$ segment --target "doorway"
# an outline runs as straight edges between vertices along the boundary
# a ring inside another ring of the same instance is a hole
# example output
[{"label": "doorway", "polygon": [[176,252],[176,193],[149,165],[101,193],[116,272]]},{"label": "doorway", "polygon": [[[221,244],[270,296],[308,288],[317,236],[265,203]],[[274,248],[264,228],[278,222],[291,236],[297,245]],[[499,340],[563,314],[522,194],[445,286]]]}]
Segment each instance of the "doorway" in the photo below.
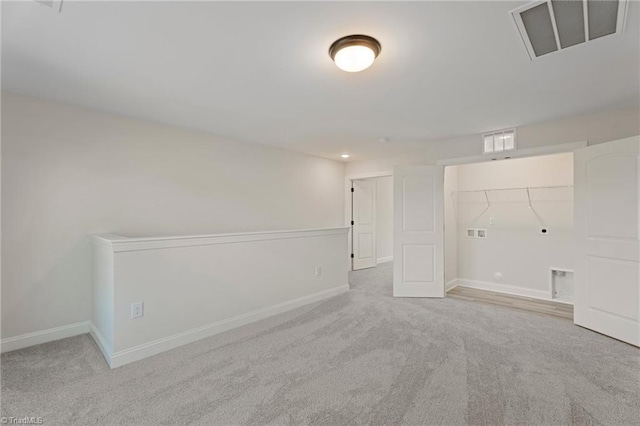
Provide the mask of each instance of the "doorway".
[{"label": "doorway", "polygon": [[393,180],[391,173],[387,174],[367,177],[348,178],[349,194],[347,218],[351,228],[351,235],[349,240],[351,248],[351,270],[357,270],[369,268],[375,268],[378,264],[393,261]]},{"label": "doorway", "polygon": [[[574,263],[572,268],[555,265],[549,265],[549,286],[547,290],[514,285],[509,286],[510,290],[533,292],[553,300],[552,285],[562,287],[562,298],[567,298],[566,291],[573,292],[575,324],[640,347],[640,267],[640,220],[640,135],[628,138],[589,146],[584,142],[550,147],[522,150],[502,159],[533,157],[548,154],[572,151],[574,188],[569,194],[574,197],[568,205],[573,207],[573,237]],[[394,271],[393,288],[395,297],[416,297],[443,298],[446,275],[451,288],[451,267],[445,275],[444,167],[486,161],[486,155],[440,161],[437,165],[399,166],[394,167]],[[495,203],[488,195],[489,189],[496,193],[517,191],[520,195],[505,199],[522,204],[526,197],[526,206],[537,221],[538,239],[528,242],[535,247],[555,232],[547,223],[552,212],[543,212],[539,201],[544,201],[544,197],[537,199],[531,193],[533,189],[554,192],[546,201],[555,203],[558,189],[568,190],[572,185],[515,185],[505,174],[499,173],[498,178],[509,183],[509,187],[468,189],[469,193],[484,198],[484,206],[477,208],[464,227],[456,225],[457,233],[455,241],[460,242],[462,237],[487,240],[496,219],[486,215]],[[481,254],[491,254],[495,257],[527,267],[528,262],[536,263],[534,257],[526,254],[517,259],[507,257],[512,253],[504,251],[505,244],[494,247],[485,246],[480,251],[474,243],[471,250]],[[508,284],[477,280],[472,284],[504,289]],[[493,281],[502,281],[506,275],[500,271],[493,271]],[[457,261],[455,271],[457,285],[462,285]],[[462,210],[456,200],[457,211],[451,214],[459,214]],[[515,217],[506,215],[507,223]],[[568,283],[575,275],[575,285]],[[482,217],[485,223],[477,223]],[[470,265],[479,268],[486,265]],[[476,176],[479,182],[483,176]]]},{"label": "doorway", "polygon": [[559,154],[449,166],[445,168],[445,198],[444,202],[445,244],[445,276],[446,290],[459,294],[462,288],[485,291],[487,296],[498,293],[571,305],[573,304],[573,276],[575,256],[573,221],[573,152]]}]

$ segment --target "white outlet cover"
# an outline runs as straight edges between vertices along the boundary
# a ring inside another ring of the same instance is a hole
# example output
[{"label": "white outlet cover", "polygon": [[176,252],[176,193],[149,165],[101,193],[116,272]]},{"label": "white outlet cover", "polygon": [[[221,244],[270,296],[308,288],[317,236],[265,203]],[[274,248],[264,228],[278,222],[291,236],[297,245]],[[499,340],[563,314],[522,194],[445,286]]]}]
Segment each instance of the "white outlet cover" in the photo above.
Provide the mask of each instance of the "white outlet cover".
[{"label": "white outlet cover", "polygon": [[144,307],[143,302],[136,302],[131,305],[131,319],[135,319],[140,318],[144,316]]}]

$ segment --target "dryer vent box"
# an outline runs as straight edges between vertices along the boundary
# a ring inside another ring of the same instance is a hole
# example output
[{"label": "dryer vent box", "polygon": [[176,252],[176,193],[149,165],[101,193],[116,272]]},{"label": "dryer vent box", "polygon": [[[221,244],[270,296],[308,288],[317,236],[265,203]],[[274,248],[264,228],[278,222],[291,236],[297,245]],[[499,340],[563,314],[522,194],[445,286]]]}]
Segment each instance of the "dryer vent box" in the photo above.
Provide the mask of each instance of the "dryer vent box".
[{"label": "dryer vent box", "polygon": [[573,303],[574,277],[573,271],[564,269],[552,268],[551,270],[552,298],[556,300],[569,303]]}]

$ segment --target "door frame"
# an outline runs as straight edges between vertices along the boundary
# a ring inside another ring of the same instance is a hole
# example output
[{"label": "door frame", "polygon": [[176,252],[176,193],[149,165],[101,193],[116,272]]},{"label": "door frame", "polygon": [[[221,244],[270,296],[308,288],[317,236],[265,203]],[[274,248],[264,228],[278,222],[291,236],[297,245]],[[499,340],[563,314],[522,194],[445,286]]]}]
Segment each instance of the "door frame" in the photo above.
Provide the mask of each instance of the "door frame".
[{"label": "door frame", "polygon": [[[494,161],[501,161],[511,159],[539,157],[549,155],[568,153],[572,153],[577,149],[583,148],[588,146],[588,141],[575,142],[530,148],[500,153],[500,155],[490,154],[484,154],[473,156],[461,157],[439,160],[437,164],[445,166],[445,173],[448,166],[455,166],[459,165],[484,163]],[[515,295],[534,298],[539,298],[533,295],[525,294],[517,294]],[[551,296],[551,282],[549,281],[548,291]],[[448,289],[446,288],[448,283],[445,282],[445,298]],[[447,234],[445,226],[445,243]],[[445,269],[446,267],[446,252],[445,250]],[[541,300],[551,300],[549,299],[544,299],[540,298]],[[459,279],[456,276],[454,280]],[[446,220],[446,214],[444,219]]]},{"label": "door frame", "polygon": [[498,153],[483,154],[471,156],[450,158],[438,160],[436,164],[445,166],[478,163],[500,160],[533,157],[570,152],[582,148],[589,146],[587,141],[579,141],[581,142],[564,143],[523,149],[519,149]]},{"label": "door frame", "polygon": [[[487,162],[497,160],[533,157],[556,154],[561,153],[572,152],[577,149],[587,147],[589,143],[586,141],[574,142],[550,145],[546,145],[532,148],[518,149],[497,154],[482,154],[471,156],[449,158],[437,160],[435,164],[447,166]],[[393,170],[387,171],[362,173],[345,176],[345,226],[349,226],[348,241],[348,256],[352,251],[352,238],[351,219],[352,215],[351,194],[352,181],[354,180],[393,176]],[[349,257],[349,271],[353,271],[351,259]]]},{"label": "door frame", "polygon": [[[567,143],[518,150],[505,153],[500,153],[500,155],[490,154],[483,154],[475,156],[462,157],[439,160],[437,164],[445,166],[445,173],[448,166],[485,163],[493,161],[501,161],[511,159],[517,159],[538,157],[557,154],[568,153],[573,154],[576,149],[587,147],[589,143],[586,141]],[[509,293],[514,295],[539,299],[544,300],[551,300],[551,298],[547,299],[528,294],[521,294]],[[548,291],[551,297],[552,292],[552,285],[550,280],[548,286]],[[445,282],[445,297],[448,290],[446,287],[448,283]],[[445,225],[445,243],[446,241],[446,227]],[[446,256],[445,258],[445,269],[446,267]],[[444,219],[446,222],[446,214]],[[456,276],[455,280],[459,279]]]},{"label": "door frame", "polygon": [[[345,214],[344,219],[345,226],[349,226],[348,237],[348,255],[350,256],[353,250],[352,239],[353,238],[351,222],[352,218],[352,194],[351,196],[352,181],[357,180],[362,180],[383,177],[393,177],[393,171],[384,171],[382,172],[378,172],[364,173],[345,176]],[[349,271],[353,271],[353,262],[351,258],[349,258]]]}]

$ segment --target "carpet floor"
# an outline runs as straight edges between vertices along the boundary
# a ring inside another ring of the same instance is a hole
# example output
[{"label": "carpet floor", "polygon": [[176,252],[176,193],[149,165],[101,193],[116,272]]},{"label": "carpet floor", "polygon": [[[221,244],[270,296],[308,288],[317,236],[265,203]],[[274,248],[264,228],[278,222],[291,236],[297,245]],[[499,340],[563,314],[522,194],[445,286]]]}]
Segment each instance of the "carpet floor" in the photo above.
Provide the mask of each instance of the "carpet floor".
[{"label": "carpet floor", "polygon": [[343,425],[362,424],[451,425],[466,424],[489,425],[639,425],[640,416],[640,349],[573,325],[568,321],[460,300],[394,299],[391,295],[391,262],[372,269],[350,273],[351,292],[255,323],[110,371],[88,334],[4,354],[1,359],[1,416],[10,417],[40,416],[45,424],[199,424],[222,425],[251,424],[288,424]]}]

